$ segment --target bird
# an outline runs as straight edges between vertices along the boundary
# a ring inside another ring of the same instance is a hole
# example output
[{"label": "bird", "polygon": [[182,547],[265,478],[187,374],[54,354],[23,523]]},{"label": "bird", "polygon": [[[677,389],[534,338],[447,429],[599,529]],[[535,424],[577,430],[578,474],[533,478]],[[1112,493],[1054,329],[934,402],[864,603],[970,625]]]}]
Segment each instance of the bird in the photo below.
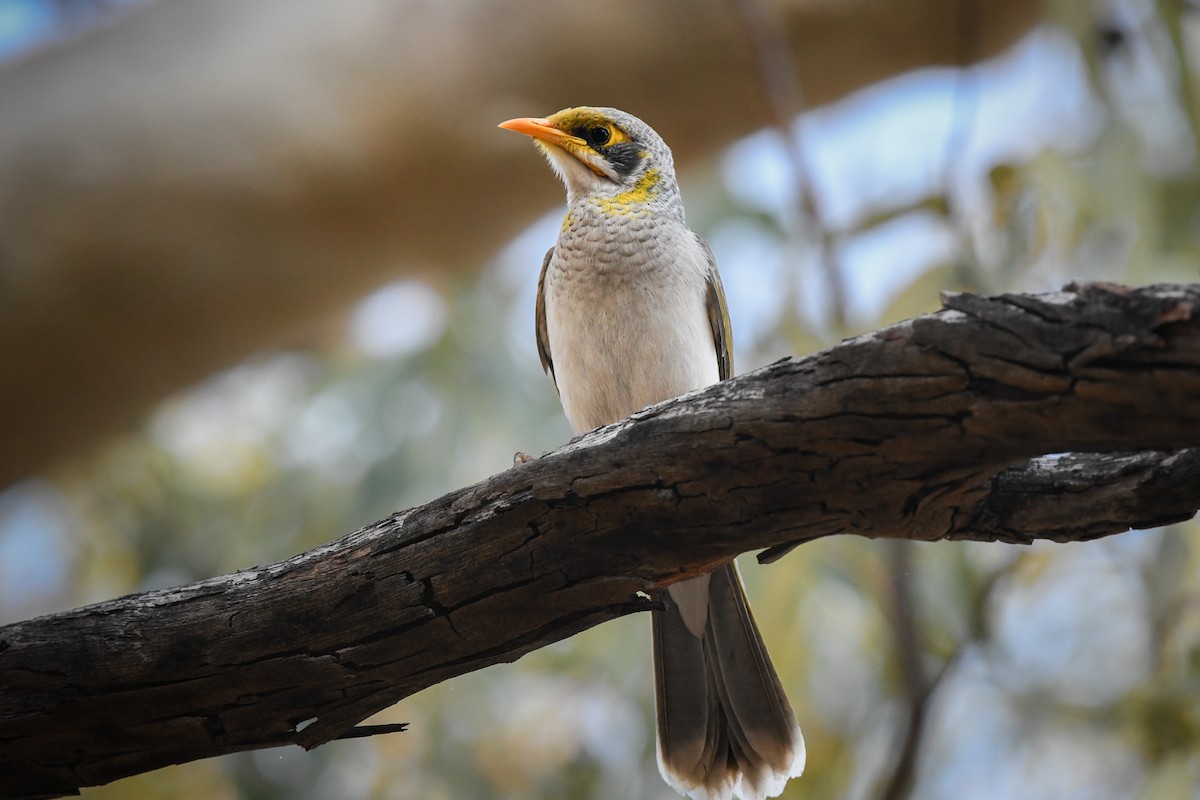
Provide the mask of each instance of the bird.
[{"label": "bird", "polygon": [[[557,239],[542,261],[535,306],[535,336],[541,365],[553,380],[571,429],[578,434],[618,421],[647,406],[729,378],[733,375],[731,326],[723,288],[711,248],[686,223],[671,151],[660,135],[639,118],[614,108],[580,105],[547,116],[509,119],[498,126],[530,137],[566,187],[567,209]],[[802,774],[807,754],[796,718],[752,615],[735,561],[708,574],[677,582],[651,594],[658,607],[651,612],[657,721],[657,761],[665,782],[694,800],[755,799],[778,796],[790,778]]]}]

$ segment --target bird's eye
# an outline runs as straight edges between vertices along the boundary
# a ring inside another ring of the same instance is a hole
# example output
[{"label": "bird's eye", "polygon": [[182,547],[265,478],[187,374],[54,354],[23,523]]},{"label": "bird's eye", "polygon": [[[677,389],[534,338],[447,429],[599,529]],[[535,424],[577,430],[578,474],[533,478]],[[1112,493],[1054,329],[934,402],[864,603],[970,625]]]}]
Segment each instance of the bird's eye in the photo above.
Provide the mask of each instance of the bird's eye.
[{"label": "bird's eye", "polygon": [[602,146],[608,143],[611,137],[611,132],[609,128],[601,125],[589,128],[586,133],[586,138],[589,143],[594,146]]}]

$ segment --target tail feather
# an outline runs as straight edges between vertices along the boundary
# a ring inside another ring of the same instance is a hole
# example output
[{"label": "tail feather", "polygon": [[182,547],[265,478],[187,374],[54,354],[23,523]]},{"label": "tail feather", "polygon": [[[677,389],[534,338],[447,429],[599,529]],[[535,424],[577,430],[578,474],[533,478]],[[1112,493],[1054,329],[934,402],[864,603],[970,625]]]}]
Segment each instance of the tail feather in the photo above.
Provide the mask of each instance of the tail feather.
[{"label": "tail feather", "polygon": [[653,615],[653,633],[658,733],[658,755],[661,770],[671,785],[678,789],[699,785],[704,782],[714,763],[728,761],[728,745],[718,689],[709,671],[696,666],[705,663],[704,640],[689,631],[677,607],[667,592],[662,592],[659,598],[667,608]]},{"label": "tail feather", "polygon": [[[658,719],[658,758],[663,777],[677,790],[697,800],[726,800],[734,796],[749,800],[779,795],[789,778],[802,774],[805,758],[804,744],[795,717],[752,617],[736,568],[732,563],[703,578],[675,585],[659,595],[665,609],[655,613],[653,629]],[[694,607],[685,616],[680,607],[699,603],[708,609],[701,635]]]}]

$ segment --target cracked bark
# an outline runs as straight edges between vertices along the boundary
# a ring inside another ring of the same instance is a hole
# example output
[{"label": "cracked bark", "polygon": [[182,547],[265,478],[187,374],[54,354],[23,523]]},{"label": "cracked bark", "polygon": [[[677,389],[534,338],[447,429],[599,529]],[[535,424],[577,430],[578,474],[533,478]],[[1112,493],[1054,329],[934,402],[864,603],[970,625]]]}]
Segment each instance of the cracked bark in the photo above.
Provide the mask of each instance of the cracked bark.
[{"label": "cracked bark", "polygon": [[650,607],[637,592],[703,572],[748,549],[769,548],[767,555],[833,533],[925,540],[1071,541],[1191,517],[1200,503],[1200,285],[1140,288],[1091,285],[1045,295],[947,296],[941,311],[859,337],[807,358],[785,360],[723,384],[654,407],[530,462],[287,560],[179,588],[136,595],[0,628],[0,790],[7,796],[56,796],[167,764],[293,742],[310,748],[344,734],[365,717],[437,682],[528,652],[611,618]]}]

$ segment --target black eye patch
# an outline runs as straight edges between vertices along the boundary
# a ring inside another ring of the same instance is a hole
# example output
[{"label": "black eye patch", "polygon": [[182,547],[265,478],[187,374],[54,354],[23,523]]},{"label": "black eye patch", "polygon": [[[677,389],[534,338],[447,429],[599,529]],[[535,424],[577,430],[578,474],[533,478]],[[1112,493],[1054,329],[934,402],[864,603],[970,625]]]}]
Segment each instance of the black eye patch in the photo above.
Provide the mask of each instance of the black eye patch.
[{"label": "black eye patch", "polygon": [[624,141],[609,147],[604,153],[604,157],[614,169],[617,174],[623,178],[627,177],[632,173],[642,160],[642,149],[632,141]]}]

